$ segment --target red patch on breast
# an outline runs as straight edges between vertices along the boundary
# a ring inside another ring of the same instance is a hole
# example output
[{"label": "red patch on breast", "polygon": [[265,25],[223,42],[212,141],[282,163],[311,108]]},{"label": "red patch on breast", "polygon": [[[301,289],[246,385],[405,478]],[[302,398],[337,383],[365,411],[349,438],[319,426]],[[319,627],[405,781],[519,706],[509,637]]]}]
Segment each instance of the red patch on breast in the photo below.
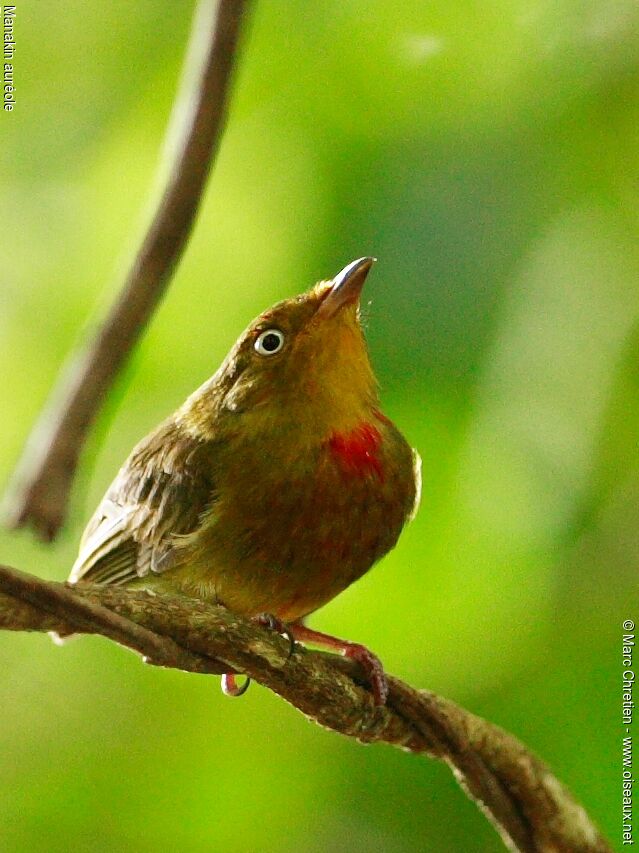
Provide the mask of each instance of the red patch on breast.
[{"label": "red patch on breast", "polygon": [[348,433],[334,433],[329,440],[328,445],[332,454],[340,463],[345,470],[355,475],[361,476],[374,472],[382,482],[384,478],[383,469],[378,454],[381,443],[381,434],[372,424],[362,423]]}]

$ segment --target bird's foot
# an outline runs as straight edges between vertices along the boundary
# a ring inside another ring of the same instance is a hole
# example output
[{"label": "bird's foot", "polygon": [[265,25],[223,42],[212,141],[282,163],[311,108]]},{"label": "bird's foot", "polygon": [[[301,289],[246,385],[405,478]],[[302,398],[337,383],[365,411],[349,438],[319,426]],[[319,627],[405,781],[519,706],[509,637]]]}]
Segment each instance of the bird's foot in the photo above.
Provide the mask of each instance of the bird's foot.
[{"label": "bird's foot", "polygon": [[295,638],[293,630],[285,623],[280,619],[272,614],[268,613],[260,613],[252,619],[262,626],[279,633],[287,639],[289,643],[289,650],[288,659],[292,656],[295,646]]},{"label": "bird's foot", "polygon": [[380,706],[385,705],[388,694],[388,685],[382,664],[378,657],[363,645],[342,640],[327,634],[310,629],[298,622],[291,625],[291,633],[295,639],[304,642],[310,642],[331,649],[337,650],[345,657],[353,659],[360,664],[366,675],[372,689],[375,705]]},{"label": "bird's foot", "polygon": [[[292,656],[295,646],[295,639],[292,630],[284,622],[274,615],[267,613],[261,613],[253,618],[253,621],[284,636],[289,642],[289,651],[288,658]],[[238,685],[235,672],[222,675],[221,682],[221,687],[224,694],[231,697],[238,697],[242,695],[247,691],[252,680],[247,675],[244,684]]]},{"label": "bird's foot", "polygon": [[231,697],[238,697],[244,694],[247,690],[251,681],[250,677],[246,677],[246,681],[242,684],[238,686],[235,673],[222,674],[221,681],[221,687],[224,694]]}]

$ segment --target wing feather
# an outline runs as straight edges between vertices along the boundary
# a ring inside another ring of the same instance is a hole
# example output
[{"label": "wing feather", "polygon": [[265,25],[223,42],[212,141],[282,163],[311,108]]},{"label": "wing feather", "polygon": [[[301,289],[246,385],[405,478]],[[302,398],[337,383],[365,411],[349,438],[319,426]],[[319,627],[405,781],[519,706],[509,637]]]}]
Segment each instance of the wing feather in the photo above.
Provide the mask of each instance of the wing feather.
[{"label": "wing feather", "polygon": [[79,554],[70,574],[69,581],[122,585],[142,577],[170,569],[174,562],[175,536],[193,532],[200,523],[200,517],[214,499],[211,442],[201,441],[188,434],[170,419],[136,447],[108,490],[89,523],[81,541]]}]

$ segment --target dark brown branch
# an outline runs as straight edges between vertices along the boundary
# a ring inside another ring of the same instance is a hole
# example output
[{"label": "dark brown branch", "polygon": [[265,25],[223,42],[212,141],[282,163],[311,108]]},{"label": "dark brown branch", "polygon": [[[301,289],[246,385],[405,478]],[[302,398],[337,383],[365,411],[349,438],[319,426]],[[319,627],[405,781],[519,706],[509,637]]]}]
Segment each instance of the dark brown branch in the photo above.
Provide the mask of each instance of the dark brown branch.
[{"label": "dark brown branch", "polygon": [[476,800],[497,828],[508,848],[528,852],[601,853],[611,850],[583,810],[540,760],[508,733],[429,691],[417,690],[391,676],[388,705],[383,708],[375,707],[357,666],[351,661],[297,647],[289,660],[287,640],[220,607],[188,598],[159,596],[113,587],[71,587],[49,582],[0,566],[0,629],[11,630],[100,633],[139,652],[153,663],[201,673],[233,670],[243,672],[280,695],[317,724],[364,742],[383,742],[445,761],[471,797]]},{"label": "dark brown branch", "polygon": [[201,0],[195,14],[182,91],[175,105],[168,137],[174,152],[167,182],[147,231],[133,260],[118,298],[95,337],[70,359],[28,441],[5,502],[5,512],[12,527],[31,523],[42,538],[53,539],[64,520],[73,477],[89,428],[114,379],[160,300],[188,238],[224,124],[231,76],[243,17],[249,0]]}]

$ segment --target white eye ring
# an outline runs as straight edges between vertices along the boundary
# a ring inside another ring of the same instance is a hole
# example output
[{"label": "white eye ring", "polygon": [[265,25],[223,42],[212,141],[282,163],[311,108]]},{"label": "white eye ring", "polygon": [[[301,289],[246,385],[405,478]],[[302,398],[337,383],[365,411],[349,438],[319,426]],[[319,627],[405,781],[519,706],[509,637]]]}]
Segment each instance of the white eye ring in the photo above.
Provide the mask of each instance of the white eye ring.
[{"label": "white eye ring", "polygon": [[260,355],[269,356],[276,354],[282,349],[285,340],[285,336],[283,332],[276,328],[271,328],[262,332],[256,340],[254,344],[254,348]]}]

